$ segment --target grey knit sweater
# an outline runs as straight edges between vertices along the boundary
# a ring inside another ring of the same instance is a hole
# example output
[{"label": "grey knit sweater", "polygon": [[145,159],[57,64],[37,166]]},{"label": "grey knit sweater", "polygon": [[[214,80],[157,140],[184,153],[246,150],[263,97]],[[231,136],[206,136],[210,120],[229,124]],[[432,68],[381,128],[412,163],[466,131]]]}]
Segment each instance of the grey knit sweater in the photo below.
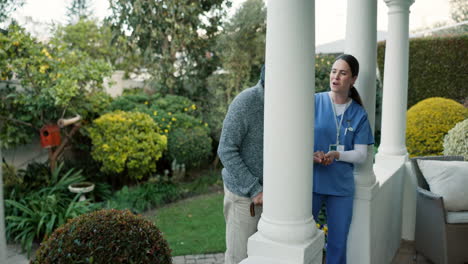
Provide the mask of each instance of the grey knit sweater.
[{"label": "grey knit sweater", "polygon": [[247,197],[253,197],[263,191],[263,143],[264,121],[264,89],[260,81],[256,86],[246,89],[237,96],[230,105],[224,121],[218,149],[218,154],[223,165],[222,175],[225,186],[232,192],[240,196]]}]

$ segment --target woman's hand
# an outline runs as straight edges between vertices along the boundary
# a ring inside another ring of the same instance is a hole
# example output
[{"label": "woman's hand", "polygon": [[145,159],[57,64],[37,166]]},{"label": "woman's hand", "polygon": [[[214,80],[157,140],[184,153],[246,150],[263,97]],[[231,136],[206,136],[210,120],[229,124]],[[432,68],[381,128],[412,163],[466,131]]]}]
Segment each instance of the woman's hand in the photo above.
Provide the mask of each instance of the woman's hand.
[{"label": "woman's hand", "polygon": [[325,155],[323,151],[318,151],[314,153],[313,158],[314,163],[322,163],[324,159]]},{"label": "woman's hand", "polygon": [[324,159],[322,163],[324,165],[328,165],[334,162],[335,159],[339,159],[340,155],[338,151],[330,151],[324,155]]}]

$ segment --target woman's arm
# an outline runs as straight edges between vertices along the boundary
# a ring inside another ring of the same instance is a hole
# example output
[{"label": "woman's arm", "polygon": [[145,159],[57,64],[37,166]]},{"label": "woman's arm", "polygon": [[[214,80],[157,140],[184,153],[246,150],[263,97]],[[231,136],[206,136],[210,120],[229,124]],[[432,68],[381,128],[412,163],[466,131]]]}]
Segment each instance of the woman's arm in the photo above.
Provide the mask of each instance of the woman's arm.
[{"label": "woman's arm", "polygon": [[338,160],[341,161],[357,164],[363,163],[366,161],[367,157],[367,151],[368,145],[362,144],[355,144],[354,146],[354,150],[346,151],[339,151],[339,155]]},{"label": "woman's arm", "polygon": [[325,155],[323,160],[321,163],[324,165],[328,165],[330,164],[335,160],[357,164],[359,164],[365,162],[367,158],[367,145],[363,144],[355,144],[354,146],[354,150],[346,151],[331,151],[326,154]]}]

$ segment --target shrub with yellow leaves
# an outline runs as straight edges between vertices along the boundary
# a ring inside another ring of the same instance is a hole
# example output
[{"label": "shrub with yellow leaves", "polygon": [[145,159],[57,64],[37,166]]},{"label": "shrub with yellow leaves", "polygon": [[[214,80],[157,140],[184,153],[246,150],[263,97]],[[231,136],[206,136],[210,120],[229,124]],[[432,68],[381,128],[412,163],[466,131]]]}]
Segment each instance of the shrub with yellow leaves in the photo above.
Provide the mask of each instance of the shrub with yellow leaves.
[{"label": "shrub with yellow leaves", "polygon": [[433,97],[421,101],[409,109],[407,112],[406,142],[408,151],[411,157],[418,156],[423,156],[442,155],[443,147],[443,139],[445,135],[451,129],[459,122],[467,118],[468,116],[468,109],[464,108],[461,104],[453,100],[439,97]]},{"label": "shrub with yellow leaves", "polygon": [[156,161],[162,156],[163,152],[167,147],[167,136],[159,134],[159,128],[153,119],[148,114],[137,112],[115,111],[104,115],[94,121],[92,125],[88,130],[93,143],[92,152],[92,158],[102,163],[101,171],[109,173],[121,173],[126,171],[131,179],[140,179],[149,173],[156,171]]}]

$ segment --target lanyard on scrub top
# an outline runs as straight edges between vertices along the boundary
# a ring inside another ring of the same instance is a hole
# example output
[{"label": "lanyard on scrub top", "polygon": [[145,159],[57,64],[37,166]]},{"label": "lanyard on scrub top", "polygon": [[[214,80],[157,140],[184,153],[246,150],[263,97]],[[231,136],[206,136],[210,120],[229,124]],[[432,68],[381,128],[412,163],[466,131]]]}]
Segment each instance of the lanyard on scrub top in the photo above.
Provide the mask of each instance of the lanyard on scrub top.
[{"label": "lanyard on scrub top", "polygon": [[346,104],[345,109],[342,114],[339,123],[338,121],[335,107],[335,103],[334,103],[332,98],[331,95],[329,97],[332,105],[333,113],[334,118],[336,127],[336,144],[337,146],[340,145],[339,142],[340,128],[341,130],[342,123],[344,116],[345,113],[351,102],[351,100],[349,100]]}]

